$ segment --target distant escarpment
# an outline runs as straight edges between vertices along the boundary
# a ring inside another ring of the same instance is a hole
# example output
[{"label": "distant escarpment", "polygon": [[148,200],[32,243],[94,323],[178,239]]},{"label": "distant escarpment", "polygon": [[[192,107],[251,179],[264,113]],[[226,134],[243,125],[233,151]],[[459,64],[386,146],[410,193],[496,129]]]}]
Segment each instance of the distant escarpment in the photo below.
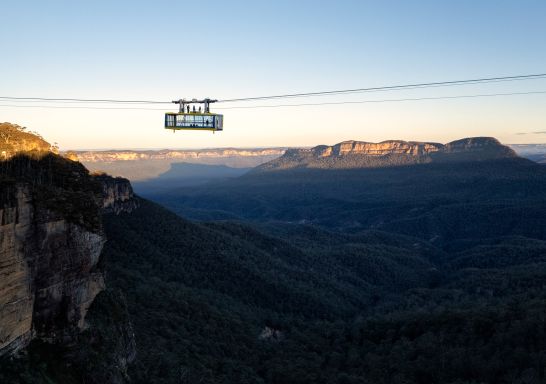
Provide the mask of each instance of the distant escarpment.
[{"label": "distant escarpment", "polygon": [[483,137],[461,139],[445,144],[430,142],[409,142],[397,140],[384,141],[379,143],[372,143],[356,141],[347,141],[331,146],[323,145],[308,149],[289,149],[283,156],[257,167],[255,171],[279,170],[283,169],[302,168],[341,169],[384,167],[436,162],[457,161],[471,161],[488,160],[511,157],[517,157],[516,153],[508,147],[503,145],[495,138]]},{"label": "distant escarpment", "polygon": [[104,289],[104,278],[100,261],[101,251],[106,240],[103,232],[101,216],[104,209],[119,212],[125,209],[135,209],[135,203],[131,203],[132,191],[128,182],[103,176],[94,177],[79,163],[64,158],[52,152],[49,144],[39,137],[25,132],[23,128],[9,124],[1,124],[0,133],[4,140],[2,150],[4,158],[0,163],[0,277],[0,355],[11,354],[25,347],[34,339],[50,343],[61,344],[72,341],[86,325],[86,314],[97,294]]},{"label": "distant escarpment", "polygon": [[185,217],[206,221],[227,219],[313,225],[340,231],[380,230],[418,237],[439,244],[458,239],[495,237],[515,234],[546,239],[544,228],[546,185],[546,168],[519,156],[493,138],[473,138],[459,140],[446,144],[395,141],[380,143],[345,142],[331,147],[323,146],[310,149],[288,150],[284,156],[261,166],[240,177],[212,185],[173,190],[156,195],[154,199]]},{"label": "distant escarpment", "polygon": [[98,162],[128,161],[147,160],[173,160],[184,161],[210,159],[220,158],[243,157],[251,158],[269,156],[279,156],[283,154],[285,150],[284,148],[251,148],[247,149],[233,148],[214,148],[212,149],[190,150],[172,150],[168,149],[160,150],[116,150],[94,151],[71,151],[71,153],[76,155],[80,161],[85,163]]}]

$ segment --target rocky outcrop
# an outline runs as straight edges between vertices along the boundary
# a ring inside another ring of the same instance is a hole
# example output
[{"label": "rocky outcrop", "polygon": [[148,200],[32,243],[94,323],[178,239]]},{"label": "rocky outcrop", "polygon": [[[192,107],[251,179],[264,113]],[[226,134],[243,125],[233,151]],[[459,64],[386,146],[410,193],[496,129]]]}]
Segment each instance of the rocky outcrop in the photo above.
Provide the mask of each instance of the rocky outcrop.
[{"label": "rocky outcrop", "polygon": [[392,140],[379,143],[371,143],[355,141],[348,141],[337,144],[333,146],[321,146],[310,149],[315,155],[322,157],[355,155],[382,156],[389,154],[403,154],[416,156],[425,155],[436,152],[442,148],[442,144],[435,143],[419,142],[414,142],[396,141]]},{"label": "rocky outcrop", "polygon": [[[13,206],[3,208],[0,212],[1,223],[0,230],[0,354],[15,351],[26,345],[32,336],[32,317],[34,301],[29,280],[31,269],[24,256],[22,242],[17,239],[24,238],[29,227],[22,229],[14,224],[16,219],[29,224],[32,216],[32,210],[28,201],[28,191],[20,189],[14,193],[17,203]],[[1,191],[9,195],[14,191]],[[18,205],[22,209],[16,209]]]},{"label": "rocky outcrop", "polygon": [[[23,348],[33,339],[40,339],[47,342],[61,344],[71,341],[86,325],[86,315],[97,294],[105,288],[100,259],[102,249],[106,240],[102,228],[101,215],[103,211],[114,212],[130,211],[136,207],[130,185],[127,180],[113,178],[103,175],[92,177],[81,164],[61,157],[44,149],[50,145],[15,146],[15,139],[9,157],[0,162],[0,355],[10,354]],[[33,149],[29,152],[20,152],[18,148]],[[32,141],[25,135],[25,143]],[[41,143],[41,138],[35,138],[36,143]]]},{"label": "rocky outcrop", "polygon": [[265,326],[262,330],[258,338],[260,340],[271,341],[275,342],[280,341],[283,337],[284,336],[282,332],[278,329],[273,328],[268,326]]},{"label": "rocky outcrop", "polygon": [[494,138],[478,137],[459,140],[444,144],[429,142],[410,142],[395,140],[386,141],[379,143],[373,143],[354,141],[347,141],[331,146],[322,145],[312,148],[288,149],[283,156],[257,167],[256,172],[269,170],[299,168],[317,168],[332,169],[363,168],[393,166],[416,164],[433,162],[489,160],[499,158],[513,157],[517,156],[513,150],[501,144]]},{"label": "rocky outcrop", "polygon": [[9,193],[15,197],[11,202],[4,201],[0,210],[1,221],[0,230],[0,309],[0,354],[13,352],[22,348],[33,338],[39,338],[53,342],[62,342],[84,327],[85,315],[94,298],[104,287],[103,274],[97,267],[105,238],[100,228],[95,231],[69,221],[60,213],[51,211],[44,207],[37,201],[31,188],[24,183],[17,183]]},{"label": "rocky outcrop", "polygon": [[0,160],[5,160],[14,156],[15,154],[23,152],[31,152],[35,151],[40,152],[48,152],[55,149],[47,142],[35,133],[26,132],[26,128],[10,123],[0,123]]},{"label": "rocky outcrop", "polygon": [[130,213],[139,206],[134,196],[133,190],[129,180],[119,177],[112,177],[105,174],[99,174],[94,176],[95,180],[99,181],[102,186],[102,206],[103,212],[107,213],[111,212],[117,214],[123,212]]}]

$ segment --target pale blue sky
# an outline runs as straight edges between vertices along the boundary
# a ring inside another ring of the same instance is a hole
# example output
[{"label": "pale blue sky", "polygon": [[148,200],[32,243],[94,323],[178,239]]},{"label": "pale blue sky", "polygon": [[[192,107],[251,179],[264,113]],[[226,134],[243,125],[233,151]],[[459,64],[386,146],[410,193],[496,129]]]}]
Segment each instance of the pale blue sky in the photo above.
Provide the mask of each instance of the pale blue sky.
[{"label": "pale blue sky", "polygon": [[[421,1],[204,1],[50,1],[3,2],[0,6],[0,46],[2,50],[0,96],[27,96],[169,100],[184,97],[228,98],[522,74],[546,73],[546,0]],[[42,133],[51,142],[57,141],[63,148],[161,148],[244,146],[288,146],[330,144],[349,139],[376,141],[388,139],[427,140],[444,142],[465,136],[492,135],[507,143],[546,142],[546,134],[521,133],[546,131],[546,94],[505,97],[311,107],[225,110],[225,131],[214,135],[202,132],[173,133],[162,128],[163,111],[99,110],[0,107],[0,120],[17,123]],[[360,100],[503,92],[546,91],[546,80],[354,95],[331,98],[302,99],[297,102]],[[17,105],[52,105],[43,103],[21,103]],[[15,103],[0,101],[2,105]]]}]

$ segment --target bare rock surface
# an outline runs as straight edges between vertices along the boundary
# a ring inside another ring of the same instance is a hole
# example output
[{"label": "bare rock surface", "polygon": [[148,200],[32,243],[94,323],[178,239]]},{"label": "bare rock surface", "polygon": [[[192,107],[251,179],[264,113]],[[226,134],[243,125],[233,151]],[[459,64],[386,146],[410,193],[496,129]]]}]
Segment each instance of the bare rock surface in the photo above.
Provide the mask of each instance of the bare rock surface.
[{"label": "bare rock surface", "polygon": [[105,210],[118,213],[136,208],[130,184],[126,179],[115,179],[105,175],[93,177],[80,163],[60,157],[51,151],[51,146],[41,138],[26,132],[23,128],[10,124],[0,124],[0,132],[4,142],[2,147],[4,158],[0,163],[0,355],[11,354],[25,347],[33,338],[55,343],[68,342],[86,326],[85,316],[98,293],[104,289],[104,276],[99,262],[103,246],[106,240],[102,228],[101,215]]}]

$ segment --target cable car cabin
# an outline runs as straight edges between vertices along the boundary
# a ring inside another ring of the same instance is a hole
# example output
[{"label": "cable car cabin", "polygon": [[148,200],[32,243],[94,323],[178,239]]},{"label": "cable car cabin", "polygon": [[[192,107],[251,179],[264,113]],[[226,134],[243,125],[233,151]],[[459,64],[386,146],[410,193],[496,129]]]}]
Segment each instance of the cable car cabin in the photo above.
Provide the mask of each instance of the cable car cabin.
[{"label": "cable car cabin", "polygon": [[176,113],[165,113],[165,129],[180,130],[203,130],[215,132],[216,131],[223,131],[223,115],[219,114],[194,112],[183,113],[183,112]]}]

